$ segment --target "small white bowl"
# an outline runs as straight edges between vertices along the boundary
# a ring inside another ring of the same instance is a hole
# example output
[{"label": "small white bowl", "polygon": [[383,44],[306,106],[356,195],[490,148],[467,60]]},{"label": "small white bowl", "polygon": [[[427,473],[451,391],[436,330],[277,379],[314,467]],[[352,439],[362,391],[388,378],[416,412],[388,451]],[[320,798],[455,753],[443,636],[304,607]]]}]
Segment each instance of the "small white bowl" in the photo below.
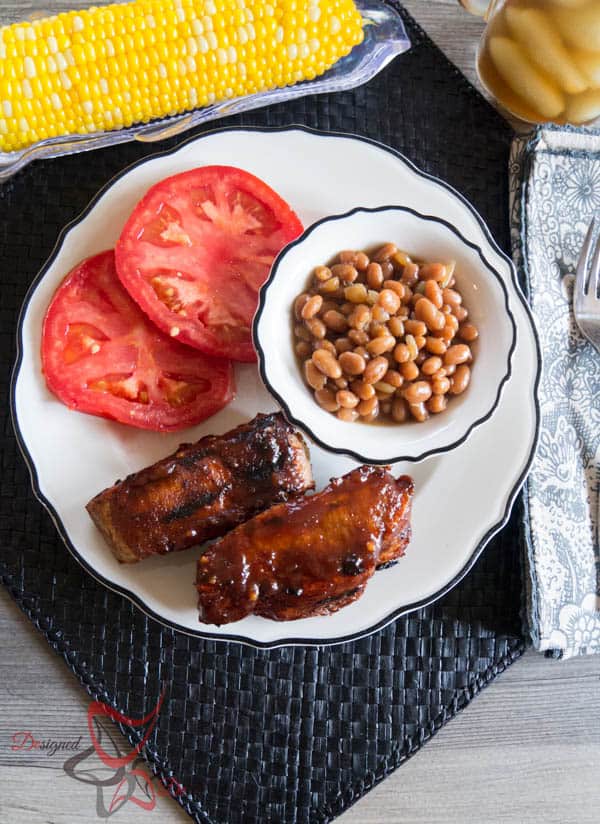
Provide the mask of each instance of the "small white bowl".
[{"label": "small white bowl", "polygon": [[[357,208],[343,215],[328,217],[314,224],[280,253],[262,290],[253,328],[254,343],[258,354],[260,374],[267,388],[280,405],[289,421],[305,432],[307,436],[327,450],[348,455],[367,464],[387,464],[403,461],[420,461],[432,455],[449,451],[463,443],[474,428],[489,419],[498,405],[503,387],[511,373],[511,359],[516,343],[516,326],[510,307],[507,289],[499,272],[490,265],[483,249],[466,240],[457,229],[440,216],[424,215],[403,206],[385,206],[376,209]],[[471,384],[463,395],[452,398],[446,410],[422,423],[414,422],[384,425],[343,422],[319,406],[304,381],[293,347],[291,311],[295,297],[303,291],[315,266],[326,263],[343,249],[371,249],[391,240],[416,258],[432,261],[456,261],[456,283],[472,320],[480,330],[480,336],[474,347],[474,360]]]}]

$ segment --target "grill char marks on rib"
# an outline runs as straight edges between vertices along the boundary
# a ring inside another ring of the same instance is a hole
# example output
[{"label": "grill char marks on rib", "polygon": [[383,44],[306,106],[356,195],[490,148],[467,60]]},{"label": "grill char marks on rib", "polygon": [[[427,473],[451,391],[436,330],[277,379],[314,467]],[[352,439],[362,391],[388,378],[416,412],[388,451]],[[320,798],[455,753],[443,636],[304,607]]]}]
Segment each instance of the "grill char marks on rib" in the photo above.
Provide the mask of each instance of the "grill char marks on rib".
[{"label": "grill char marks on rib", "polygon": [[398,558],[403,554],[410,535],[409,525],[413,486],[411,479],[405,476],[396,480],[384,468],[362,467],[333,482],[321,493],[274,506],[242,525],[208,548],[198,563],[197,584],[201,622],[220,625],[236,621],[252,613],[277,620],[289,620],[332,613],[359,598],[378,565]]},{"label": "grill char marks on rib", "polygon": [[122,562],[134,562],[149,556],[175,552],[223,535],[236,526],[276,503],[292,499],[314,487],[308,451],[302,438],[279,414],[263,415],[221,436],[208,436],[193,444],[184,444],[172,455],[132,475],[96,496],[87,506],[88,512],[107,540],[115,556]]}]

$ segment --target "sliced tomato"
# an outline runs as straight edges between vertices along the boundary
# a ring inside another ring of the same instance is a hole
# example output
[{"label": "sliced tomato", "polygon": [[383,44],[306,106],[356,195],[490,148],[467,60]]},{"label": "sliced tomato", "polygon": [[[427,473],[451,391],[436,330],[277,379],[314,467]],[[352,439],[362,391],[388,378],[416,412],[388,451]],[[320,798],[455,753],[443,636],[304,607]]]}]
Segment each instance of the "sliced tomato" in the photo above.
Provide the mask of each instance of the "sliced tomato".
[{"label": "sliced tomato", "polygon": [[169,432],[193,425],[216,413],[232,399],[234,392],[232,364],[226,360],[206,356],[166,335],[152,324],[127,293],[117,278],[112,249],[83,261],[66,277],[54,295],[44,320],[42,336],[42,366],[48,388],[70,408],[115,420],[144,429]]},{"label": "sliced tomato", "polygon": [[267,278],[272,263],[279,250],[302,232],[302,224],[287,203],[263,181],[240,169],[224,166],[205,166],[165,179],[151,188],[137,206],[126,224],[116,247],[116,262],[119,278],[136,302],[163,331],[179,330],[178,339],[206,353],[248,362],[256,361],[251,339],[251,324],[257,305],[259,288]]}]

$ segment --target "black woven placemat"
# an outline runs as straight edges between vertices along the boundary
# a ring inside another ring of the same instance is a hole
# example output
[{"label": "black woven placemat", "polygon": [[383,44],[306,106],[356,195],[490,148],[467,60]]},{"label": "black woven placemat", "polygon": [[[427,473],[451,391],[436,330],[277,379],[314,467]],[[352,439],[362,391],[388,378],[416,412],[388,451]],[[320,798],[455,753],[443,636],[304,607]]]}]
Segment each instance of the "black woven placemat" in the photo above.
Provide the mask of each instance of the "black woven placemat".
[{"label": "black woven placemat", "polygon": [[[520,506],[465,580],[438,604],[398,621],[369,638],[329,648],[285,648],[268,651],[188,637],[158,625],[123,598],[98,585],[67,552],[45,511],[36,501],[12,432],[7,398],[10,372],[14,359],[16,318],[27,287],[49,254],[61,227],[75,217],[96,191],[125,166],[153,150],[134,144],[35,164],[0,187],[1,243],[0,359],[3,399],[2,411],[0,503],[1,576],[9,591],[90,693],[130,717],[142,717],[166,690],[159,721],[144,754],[163,779],[174,777],[187,791],[178,799],[197,821],[227,824],[326,822],[333,818],[407,758],[499,672],[523,652],[520,631]],[[403,12],[414,47],[368,85],[348,93],[306,99],[229,119],[226,124],[259,125],[306,124],[317,128],[363,134],[399,149],[421,167],[447,180],[475,204],[503,248],[509,251],[507,159],[511,135],[509,128]],[[124,728],[133,744],[140,731]]]}]

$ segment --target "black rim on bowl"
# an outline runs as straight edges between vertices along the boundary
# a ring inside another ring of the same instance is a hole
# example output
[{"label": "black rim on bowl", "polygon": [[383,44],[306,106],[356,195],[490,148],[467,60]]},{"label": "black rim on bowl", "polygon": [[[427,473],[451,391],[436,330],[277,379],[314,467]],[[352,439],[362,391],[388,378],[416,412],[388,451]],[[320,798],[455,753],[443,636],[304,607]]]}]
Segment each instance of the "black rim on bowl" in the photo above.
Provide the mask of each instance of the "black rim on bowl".
[{"label": "black rim on bowl", "polygon": [[[540,415],[538,388],[541,375],[541,347],[531,311],[519,287],[514,264],[496,243],[483,219],[465,197],[448,183],[420,169],[401,153],[371,138],[340,132],[327,132],[300,125],[288,125],[279,127],[257,127],[245,126],[214,129],[188,138],[172,148],[145,157],[126,167],[103,186],[80,214],[63,228],[49,257],[32,282],[26,294],[17,324],[16,335],[17,354],[10,385],[10,404],[12,421],[17,441],[29,471],[33,492],[52,518],[58,532],[70,553],[93,578],[111,590],[127,598],[148,616],[165,626],[188,635],[216,641],[230,641],[261,649],[270,649],[285,646],[329,646],[358,639],[378,631],[401,616],[425,607],[447,594],[468,574],[489,541],[507,522],[515,499],[523,484],[532,462],[539,435]],[[506,496],[504,511],[479,540],[463,566],[455,576],[432,594],[421,599],[392,609],[388,615],[364,629],[333,638],[316,639],[293,636],[265,642],[233,634],[219,634],[203,629],[192,629],[165,618],[146,604],[142,598],[126,587],[111,581],[97,571],[80,553],[69,537],[65,526],[53,505],[41,490],[36,468],[20,428],[16,408],[16,386],[23,358],[23,325],[29,304],[38,286],[59,254],[70,231],[85,218],[108,190],[119,180],[136,168],[159,158],[173,155],[188,144],[214,135],[237,132],[275,134],[289,132],[301,132],[319,138],[348,139],[359,141],[383,151],[394,157],[413,173],[452,194],[473,216],[493,250],[507,263],[515,292],[529,321],[529,329],[535,346],[537,367],[532,396],[535,418],[535,424],[530,451],[522,469]]]},{"label": "black rim on bowl", "polygon": [[[436,216],[423,214],[409,207],[396,205],[385,205],[371,208],[359,206],[341,214],[331,215],[321,219],[310,226],[296,239],[284,247],[275,259],[268,278],[261,288],[259,296],[259,304],[252,326],[253,343],[258,355],[259,370],[261,378],[267,389],[281,407],[289,422],[301,429],[308,437],[328,452],[351,457],[362,463],[374,465],[385,465],[402,462],[416,463],[434,455],[444,454],[455,449],[466,441],[475,428],[489,420],[499,405],[503,389],[512,374],[512,359],[517,341],[517,327],[510,305],[508,291],[501,275],[487,260],[480,246],[466,239],[456,227],[444,219]],[[342,220],[358,214],[374,214],[391,211],[408,214],[423,221],[440,224],[450,231],[466,246],[476,252],[486,270],[491,273],[500,286],[503,294],[505,312],[511,324],[512,334],[510,346],[507,354],[505,371],[498,385],[495,397],[489,410],[469,424],[465,432],[448,444],[425,450],[417,454],[388,455],[383,458],[374,458],[350,447],[333,447],[317,435],[312,427],[294,414],[285,398],[275,387],[267,374],[266,353],[259,336],[259,327],[265,308],[269,289],[275,282],[279,269],[290,250],[302,244],[322,225]]]}]

